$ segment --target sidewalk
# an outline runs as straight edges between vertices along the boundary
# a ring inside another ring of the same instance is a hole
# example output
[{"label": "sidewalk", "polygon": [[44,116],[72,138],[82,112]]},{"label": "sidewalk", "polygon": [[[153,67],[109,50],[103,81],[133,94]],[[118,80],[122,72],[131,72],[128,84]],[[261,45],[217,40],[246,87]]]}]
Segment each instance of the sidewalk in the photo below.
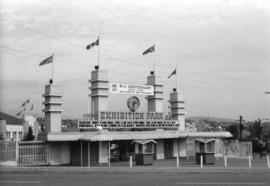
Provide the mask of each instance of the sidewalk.
[{"label": "sidewalk", "polygon": [[194,159],[180,159],[180,167],[176,168],[176,159],[159,160],[155,160],[153,165],[140,166],[136,166],[134,161],[133,163],[133,167],[129,168],[129,162],[126,161],[122,162],[112,162],[110,167],[105,164],[101,166],[97,165],[89,167],[71,166],[42,166],[24,167],[4,166],[0,166],[0,173],[27,173],[40,172],[44,173],[48,172],[75,173],[100,172],[166,172],[170,173],[193,172],[270,172],[270,168],[267,168],[266,159],[256,159],[252,160],[252,166],[250,169],[248,163],[248,159],[242,159],[228,158],[228,166],[224,168],[224,162],[223,158],[219,158],[214,165],[205,165],[201,169],[200,165],[196,164]]}]

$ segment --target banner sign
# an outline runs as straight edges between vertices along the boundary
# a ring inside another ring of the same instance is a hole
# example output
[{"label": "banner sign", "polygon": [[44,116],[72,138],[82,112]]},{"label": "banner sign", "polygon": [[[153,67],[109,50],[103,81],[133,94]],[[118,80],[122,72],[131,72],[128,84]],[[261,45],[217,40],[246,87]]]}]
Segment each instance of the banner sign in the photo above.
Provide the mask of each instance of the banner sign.
[{"label": "banner sign", "polygon": [[87,119],[83,119],[78,121],[78,128],[85,129],[90,128],[94,128],[98,126],[100,126],[104,128],[104,129],[119,128],[153,128],[157,129],[160,128],[178,128],[179,126],[179,122],[175,120],[172,120],[170,116],[166,113],[158,112],[127,112],[105,111],[101,111],[98,115],[98,120],[92,119],[90,117]]},{"label": "banner sign", "polygon": [[149,85],[135,85],[119,83],[110,83],[109,91],[110,93],[119,94],[128,94],[145,95],[154,95],[154,87]]},{"label": "banner sign", "polygon": [[169,120],[171,119],[170,116],[165,113],[161,112],[126,112],[108,111],[102,111],[98,113],[99,117],[98,117],[100,121],[110,121],[114,120],[119,121],[151,121],[156,120],[154,121],[161,120]]},{"label": "banner sign", "polygon": [[145,128],[158,129],[168,129],[177,128],[180,126],[178,121],[173,120],[153,121],[117,121],[113,120],[111,121],[107,121],[87,120],[78,120],[78,128],[83,129],[93,129],[99,126],[100,126],[104,129],[111,129],[115,128],[119,129],[128,128],[136,128],[136,129],[140,128],[145,129]]}]

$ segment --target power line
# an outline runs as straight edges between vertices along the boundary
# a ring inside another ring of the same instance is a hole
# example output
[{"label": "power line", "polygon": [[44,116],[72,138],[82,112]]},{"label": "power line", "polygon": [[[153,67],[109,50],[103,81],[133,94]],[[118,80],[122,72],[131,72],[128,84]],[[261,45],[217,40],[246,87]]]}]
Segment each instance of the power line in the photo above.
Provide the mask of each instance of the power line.
[{"label": "power line", "polygon": [[[72,46],[80,49],[85,49],[85,47],[83,47],[77,44],[75,44],[71,42],[66,41],[62,39],[60,39],[57,37],[47,34],[41,32],[30,28],[26,27],[23,25],[16,23],[9,23],[19,27],[31,32],[42,35],[47,37]],[[142,65],[119,57],[115,57],[111,55],[107,54],[103,52],[100,54],[107,57],[111,57],[109,58],[114,59],[118,61],[119,62],[130,64],[136,66],[138,68],[142,67],[145,68],[149,68],[149,66]],[[0,19],[2,22],[5,21]]]},{"label": "power line", "polygon": [[[14,52],[21,53],[34,56],[39,57],[41,57],[44,58],[49,56],[45,56],[43,55],[37,54],[23,50],[21,50],[5,46],[0,46],[0,48],[1,48],[13,51]],[[111,70],[109,71],[111,72],[124,75],[129,76],[140,78],[144,78],[146,77],[139,76],[134,74],[126,73],[119,72]],[[89,67],[88,65],[84,65],[75,63],[69,61],[61,60],[57,60],[62,63],[67,63],[75,65],[82,67]]]},{"label": "power line", "polygon": [[[33,32],[56,40],[72,46],[75,47],[82,49],[86,49],[85,48],[73,43],[65,41],[61,39],[58,39],[57,37],[42,33],[42,32],[31,29],[19,24],[14,23],[14,25],[27,30],[31,32]],[[133,65],[137,67],[138,68],[142,67],[145,68],[145,67],[150,68],[147,66],[143,66],[145,65],[138,64],[134,62],[128,61],[124,59],[117,57],[115,57],[105,53],[101,53],[101,55],[108,57],[112,59],[119,60],[117,61]],[[133,75],[131,75],[123,73],[118,72],[116,73],[124,74],[130,76],[134,76],[138,77],[139,76]],[[66,62],[72,64],[79,65],[71,62]],[[29,55],[29,52],[22,51],[24,52],[22,53],[28,53]],[[20,51],[22,50],[12,49],[15,50]],[[46,56],[41,56],[37,55],[40,57],[44,57]],[[162,71],[161,69],[160,71]]]},{"label": "power line", "polygon": [[[1,45],[0,44],[0,48],[1,48],[13,51],[14,52],[21,53],[37,57],[38,57],[44,58],[48,56],[46,56],[39,54],[34,53],[23,50],[21,50],[14,48]],[[234,92],[236,90],[229,87],[220,87],[205,85],[203,86],[200,82],[200,84],[191,85],[188,83],[186,83],[186,86],[193,86],[202,88],[207,89],[211,89],[220,90],[220,88],[225,88],[225,92],[226,91]],[[121,74],[125,76],[135,77],[137,78],[144,79],[145,81],[146,77],[138,75],[138,74],[125,73],[112,70],[108,71],[113,73],[120,74]],[[79,66],[85,68],[90,66],[86,65],[79,64],[64,60],[56,60],[62,63],[67,63]],[[261,91],[249,90],[249,92],[252,92],[261,93]],[[183,79],[183,81],[189,80],[187,79]],[[230,89],[232,90],[228,90],[228,88]],[[224,91],[223,89],[222,91]],[[246,92],[245,90],[244,92]],[[193,81],[194,83],[194,80]]]}]

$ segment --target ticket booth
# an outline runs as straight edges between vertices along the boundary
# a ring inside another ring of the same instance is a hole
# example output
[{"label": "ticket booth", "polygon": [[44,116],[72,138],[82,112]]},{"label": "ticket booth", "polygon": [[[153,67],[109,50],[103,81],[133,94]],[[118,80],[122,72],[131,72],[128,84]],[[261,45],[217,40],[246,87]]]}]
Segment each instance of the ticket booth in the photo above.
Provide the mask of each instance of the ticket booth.
[{"label": "ticket booth", "polygon": [[135,144],[135,159],[136,165],[149,165],[153,164],[154,154],[154,146],[157,142],[154,140],[135,140],[131,142]]},{"label": "ticket booth", "polygon": [[214,164],[215,162],[215,151],[214,153],[215,147],[215,139],[196,139],[195,141],[196,159],[197,164],[200,164],[201,159],[201,155],[203,158],[203,164]]}]

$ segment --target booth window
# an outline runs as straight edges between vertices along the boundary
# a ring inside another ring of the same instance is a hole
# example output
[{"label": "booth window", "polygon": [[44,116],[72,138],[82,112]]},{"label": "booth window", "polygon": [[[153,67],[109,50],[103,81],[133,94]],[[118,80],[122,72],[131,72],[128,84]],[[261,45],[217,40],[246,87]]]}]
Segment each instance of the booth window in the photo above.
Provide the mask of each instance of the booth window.
[{"label": "booth window", "polygon": [[152,153],[152,143],[147,143],[146,146],[145,152],[148,153]]},{"label": "booth window", "polygon": [[206,152],[214,152],[214,142],[212,141],[213,142],[206,143]]}]

